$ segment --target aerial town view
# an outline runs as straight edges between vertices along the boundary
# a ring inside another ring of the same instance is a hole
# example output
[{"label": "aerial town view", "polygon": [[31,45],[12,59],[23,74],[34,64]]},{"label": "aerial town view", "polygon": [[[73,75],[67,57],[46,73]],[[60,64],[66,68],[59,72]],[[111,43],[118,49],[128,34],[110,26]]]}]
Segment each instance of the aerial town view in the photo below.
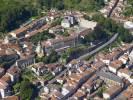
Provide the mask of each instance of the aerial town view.
[{"label": "aerial town view", "polygon": [[0,0],[0,100],[133,100],[133,0]]}]

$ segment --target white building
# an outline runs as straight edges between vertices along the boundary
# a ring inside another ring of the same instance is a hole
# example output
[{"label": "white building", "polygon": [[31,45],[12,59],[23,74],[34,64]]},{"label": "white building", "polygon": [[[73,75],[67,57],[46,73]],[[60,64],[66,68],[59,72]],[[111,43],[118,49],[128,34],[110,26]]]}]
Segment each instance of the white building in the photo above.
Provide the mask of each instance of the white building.
[{"label": "white building", "polygon": [[130,83],[133,83],[133,77],[132,79],[133,73],[133,72],[132,72],[126,68],[122,69],[120,69],[117,74],[119,77],[127,79]]},{"label": "white building", "polygon": [[10,92],[11,93],[9,89],[9,84],[6,82],[2,80],[0,80],[0,96],[1,98],[5,98],[6,96],[10,96]]},{"label": "white building", "polygon": [[129,21],[128,21],[124,23],[124,28],[129,29],[129,30],[133,29],[133,22]]},{"label": "white building", "polygon": [[82,27],[88,28],[93,30],[96,26],[97,24],[97,22],[85,20],[86,19],[81,18],[79,22],[79,25]]},{"label": "white building", "polygon": [[117,85],[113,86],[112,86],[107,89],[105,89],[107,90],[103,92],[103,98],[107,100],[112,100],[115,96],[119,94],[122,88],[121,86]]},{"label": "white building", "polygon": [[69,86],[65,85],[64,87],[63,85],[62,92],[63,96],[64,95],[68,94],[71,90],[72,88]]},{"label": "white building", "polygon": [[35,51],[36,52],[38,57],[43,57],[44,55],[44,51],[42,46],[40,41],[39,43],[38,41],[38,44]]},{"label": "white building", "polygon": [[32,66],[31,70],[39,76],[40,76],[47,72],[48,71],[44,64],[41,62],[39,63],[37,63]]},{"label": "white building", "polygon": [[126,64],[127,63],[129,59],[128,54],[125,54],[123,55],[118,59],[124,63],[122,64]]},{"label": "white building", "polygon": [[110,71],[116,74],[117,74],[117,71],[121,68],[123,64],[122,61],[118,60],[114,60],[116,61],[112,61],[109,65],[108,67]]},{"label": "white building", "polygon": [[132,62],[133,64],[133,49],[129,55],[130,62]]},{"label": "white building", "polygon": [[70,20],[65,19],[61,22],[61,26],[65,28],[69,28],[71,25],[72,24],[68,21]]},{"label": "white building", "polygon": [[74,16],[66,16],[63,20],[62,19],[61,26],[65,28],[69,28],[75,24],[77,22]]},{"label": "white building", "polygon": [[20,72],[21,72],[19,68],[16,66],[10,66],[12,67],[8,69],[7,73],[11,78],[11,82],[14,83],[19,81],[20,76]]}]

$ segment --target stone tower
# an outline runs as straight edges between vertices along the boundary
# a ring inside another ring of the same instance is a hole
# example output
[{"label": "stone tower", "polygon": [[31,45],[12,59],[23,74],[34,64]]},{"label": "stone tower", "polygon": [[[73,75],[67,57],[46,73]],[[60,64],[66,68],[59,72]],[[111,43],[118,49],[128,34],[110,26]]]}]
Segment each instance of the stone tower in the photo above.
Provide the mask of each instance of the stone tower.
[{"label": "stone tower", "polygon": [[36,52],[38,57],[43,57],[44,55],[44,51],[42,46],[40,41],[39,43],[38,41],[38,44],[35,51]]},{"label": "stone tower", "polygon": [[9,43],[9,37],[7,35],[4,40],[4,43],[7,44]]}]

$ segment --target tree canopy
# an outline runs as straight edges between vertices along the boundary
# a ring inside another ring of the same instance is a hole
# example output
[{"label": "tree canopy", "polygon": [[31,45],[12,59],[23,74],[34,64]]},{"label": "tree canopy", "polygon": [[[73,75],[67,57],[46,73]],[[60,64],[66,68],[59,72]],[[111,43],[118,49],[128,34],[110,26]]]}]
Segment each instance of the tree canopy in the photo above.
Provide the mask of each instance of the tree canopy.
[{"label": "tree canopy", "polygon": [[57,51],[56,53],[53,49],[50,54],[47,56],[46,55],[44,59],[43,60],[43,61],[45,64],[54,63],[58,61],[60,57],[59,56],[57,53]]},{"label": "tree canopy", "polygon": [[37,11],[36,7],[40,7],[39,6],[38,0],[0,0],[0,32],[4,32],[9,31],[15,28],[19,27],[19,25],[25,21],[30,17],[34,15],[36,15]]},{"label": "tree canopy", "polygon": [[32,96],[33,92],[32,84],[29,82],[31,81],[25,80],[23,81],[22,82],[20,86],[20,95],[22,100],[30,100]]},{"label": "tree canopy", "polygon": [[92,11],[99,10],[103,5],[104,7],[104,0],[0,0],[0,32],[5,33],[12,30],[16,28],[25,21],[32,16],[36,16],[40,10],[48,10],[52,8],[56,8],[60,10],[65,9],[75,9],[85,11]]},{"label": "tree canopy", "polygon": [[30,40],[31,42],[36,44],[37,43],[40,41],[46,40],[51,38],[55,38],[55,35],[53,34],[48,33],[48,31],[44,31],[44,32],[37,34],[31,37]]},{"label": "tree canopy", "polygon": [[128,43],[133,41],[133,37],[131,33],[126,29],[122,26],[124,25],[118,24],[114,21],[112,19],[103,17],[104,16],[97,14],[99,15],[94,15],[93,18],[93,20],[97,21],[102,27],[103,25],[104,31],[105,29],[108,34],[109,32],[111,36],[112,35],[115,33],[119,33],[119,40],[123,40],[121,41],[126,42]]},{"label": "tree canopy", "polygon": [[133,0],[127,0],[127,6],[125,8],[124,15],[127,16],[133,16]]}]

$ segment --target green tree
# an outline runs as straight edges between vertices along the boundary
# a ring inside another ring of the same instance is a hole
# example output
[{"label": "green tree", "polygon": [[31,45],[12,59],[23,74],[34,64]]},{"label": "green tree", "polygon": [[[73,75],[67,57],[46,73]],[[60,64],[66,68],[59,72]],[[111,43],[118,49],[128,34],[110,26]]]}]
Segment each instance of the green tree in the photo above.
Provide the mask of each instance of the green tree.
[{"label": "green tree", "polygon": [[31,81],[26,80],[22,81],[22,82],[20,86],[20,95],[22,99],[23,100],[30,100],[32,96],[33,92],[32,84],[29,82]]},{"label": "green tree", "polygon": [[40,41],[43,41],[48,39],[53,38],[56,36],[53,34],[48,33],[48,31],[44,31],[44,32],[37,34],[31,37],[30,40],[31,42],[36,44],[37,43]]},{"label": "green tree", "polygon": [[[119,38],[118,39],[124,42],[127,42],[128,43],[133,41],[133,37],[131,33],[126,29],[122,26],[124,25],[118,24],[111,19],[109,18],[105,18],[101,15],[97,14],[92,17],[93,20],[98,22],[102,28],[103,31],[104,31],[105,29],[106,33],[111,33],[108,35],[113,35],[115,33],[119,33]],[[99,35],[97,30],[98,30],[100,29],[96,29],[93,31],[94,35],[92,36],[96,37],[99,37],[100,39],[100,35],[102,32],[102,31],[100,32],[99,30],[99,33],[101,33]],[[96,36],[96,32],[98,35],[97,36]],[[105,34],[102,36],[106,35],[108,34]]]},{"label": "green tree", "polygon": [[107,33],[106,33],[101,25],[97,25],[93,31],[89,34],[85,36],[85,41],[87,42],[91,42],[97,40],[104,39],[108,37]]},{"label": "green tree", "polygon": [[54,63],[58,61],[60,57],[59,56],[57,53],[57,51],[56,53],[53,49],[50,54],[43,59],[44,63],[49,64],[50,63]]},{"label": "green tree", "polygon": [[107,91],[106,90],[106,87],[104,85],[98,89],[98,93],[97,94],[101,97],[103,97],[103,92]]},{"label": "green tree", "polygon": [[133,0],[127,0],[127,5],[125,6],[124,15],[127,16],[133,16]]},{"label": "green tree", "polygon": [[37,13],[38,4],[37,0],[23,0],[23,2],[20,0],[0,0],[0,31],[4,32],[9,31],[10,31],[15,28],[19,27],[19,25],[23,23],[25,21],[30,17],[33,15],[36,15]]},{"label": "green tree", "polygon": [[16,83],[13,87],[15,93],[17,93],[20,89],[20,83]]}]

